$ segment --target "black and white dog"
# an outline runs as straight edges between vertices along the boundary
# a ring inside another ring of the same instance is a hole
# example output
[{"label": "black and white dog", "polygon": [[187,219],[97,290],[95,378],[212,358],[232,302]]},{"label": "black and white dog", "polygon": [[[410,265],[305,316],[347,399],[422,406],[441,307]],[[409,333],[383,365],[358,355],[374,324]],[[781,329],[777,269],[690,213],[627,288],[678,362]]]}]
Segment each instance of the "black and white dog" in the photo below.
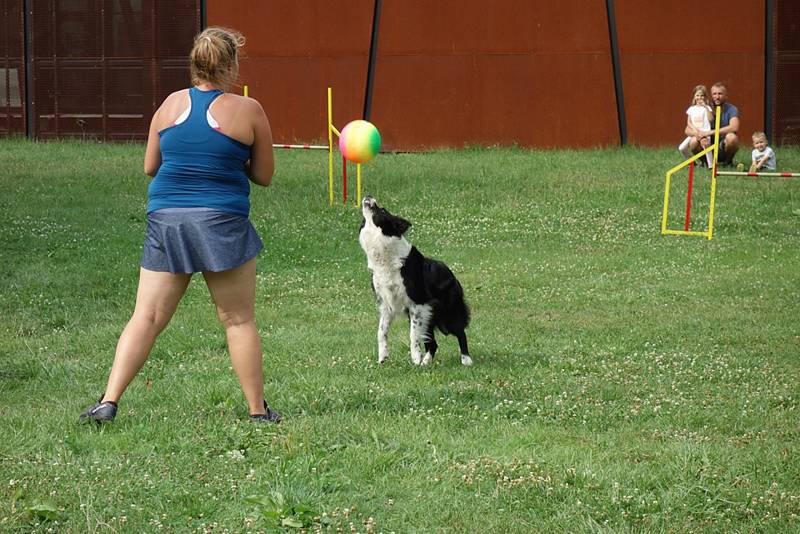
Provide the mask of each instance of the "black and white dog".
[{"label": "black and white dog", "polygon": [[[372,284],[380,314],[378,334],[378,347],[379,363],[383,363],[388,356],[387,338],[390,324],[397,315],[406,312],[410,322],[410,337],[411,359],[415,365],[428,365],[434,357],[438,346],[434,336],[434,327],[446,335],[452,334],[458,338],[462,365],[471,365],[465,330],[470,320],[470,311],[465,301],[462,287],[452,272],[444,263],[425,257],[405,239],[404,234],[411,225],[409,221],[394,215],[378,205],[373,197],[365,197],[362,202],[363,221],[359,236],[359,242],[367,257],[368,267],[372,272]],[[426,351],[423,357],[420,347],[423,342]]]}]

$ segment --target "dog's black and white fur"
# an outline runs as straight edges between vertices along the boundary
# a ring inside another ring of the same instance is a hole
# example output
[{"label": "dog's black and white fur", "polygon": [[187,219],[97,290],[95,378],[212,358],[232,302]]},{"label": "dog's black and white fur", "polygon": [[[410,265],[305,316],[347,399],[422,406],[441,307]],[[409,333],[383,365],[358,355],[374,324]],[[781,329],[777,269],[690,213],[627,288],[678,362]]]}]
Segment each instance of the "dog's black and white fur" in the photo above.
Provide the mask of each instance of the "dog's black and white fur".
[{"label": "dog's black and white fur", "polygon": [[[465,301],[462,286],[448,267],[442,262],[425,257],[405,239],[404,234],[411,225],[409,221],[394,215],[378,205],[373,197],[365,197],[362,202],[363,223],[360,230],[359,242],[367,256],[368,267],[372,272],[372,283],[380,314],[378,334],[378,349],[379,363],[383,363],[388,356],[387,338],[390,324],[397,315],[404,312],[409,316],[411,359],[415,365],[428,365],[434,357],[438,346],[434,336],[434,327],[446,335],[452,334],[458,339],[462,364],[471,366],[472,360],[469,354],[465,330],[470,320],[470,311]],[[423,342],[426,351],[423,357],[420,346]]]}]

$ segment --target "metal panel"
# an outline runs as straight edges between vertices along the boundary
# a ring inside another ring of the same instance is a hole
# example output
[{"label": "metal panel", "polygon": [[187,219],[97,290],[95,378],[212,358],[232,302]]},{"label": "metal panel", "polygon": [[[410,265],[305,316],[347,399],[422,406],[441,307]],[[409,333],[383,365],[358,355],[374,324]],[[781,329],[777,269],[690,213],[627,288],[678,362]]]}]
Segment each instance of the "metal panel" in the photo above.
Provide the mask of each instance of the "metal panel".
[{"label": "metal panel", "polygon": [[775,139],[770,141],[774,144],[800,144],[800,4],[791,0],[778,0],[777,5],[777,22],[775,30],[775,64],[776,68],[775,77],[773,119]]},{"label": "metal panel", "polygon": [[[249,85],[249,94],[261,102],[270,121],[276,143],[311,142],[315,144],[327,144],[327,116],[326,89],[329,85],[333,90],[334,110],[333,114],[335,125],[340,129],[349,121],[360,117],[365,79],[365,71],[362,59],[353,57],[321,58],[302,60],[286,57],[274,57],[252,58],[242,61],[240,79]],[[286,80],[288,83],[275,83],[271,80]]]},{"label": "metal panel", "polygon": [[232,27],[244,34],[248,41],[244,51],[247,57],[314,57],[361,56],[368,53],[374,0],[305,0],[301,2],[289,2],[282,0],[263,0],[256,2],[249,0],[207,0],[208,25]]},{"label": "metal panel", "polygon": [[[469,144],[539,146],[589,146],[618,144],[619,138],[606,15],[603,2],[526,0],[504,0],[489,4],[475,0],[390,0],[382,2],[371,118],[380,127],[386,148],[408,149]],[[82,135],[113,139],[145,138],[150,116],[166,95],[188,84],[188,49],[200,23],[200,0],[161,2],[154,0],[29,0],[31,70],[23,72],[22,1],[0,0],[0,134],[24,130],[25,107],[15,105],[14,86],[23,100],[27,75],[33,133],[40,136]],[[726,82],[743,119],[742,138],[764,127],[764,1],[730,0],[725,9],[701,16],[694,0],[678,0],[657,6],[632,0],[614,0],[629,139],[636,144],[668,145],[680,141],[691,88],[698,83]],[[207,0],[208,24],[232,26],[249,38],[241,59],[241,80],[268,110],[277,142],[316,142],[325,138],[325,88],[334,87],[334,118],[338,127],[363,113],[375,0],[309,0],[302,2],[230,0]],[[776,0],[774,128],[778,142],[797,142],[800,137],[800,36],[800,6],[788,0]],[[753,23],[742,24],[741,13],[753,13]]]},{"label": "metal panel", "polygon": [[800,52],[800,4],[794,0],[777,0],[777,31],[775,36],[777,48],[782,51],[787,51]]},{"label": "metal panel", "polygon": [[402,149],[471,144],[536,146],[541,147],[566,146],[584,147],[619,143],[605,5],[572,0],[557,3],[538,1],[479,2],[410,0],[383,3],[373,106],[373,121],[379,125],[386,147]]},{"label": "metal panel", "polygon": [[25,86],[24,73],[24,31],[22,2],[18,0],[0,0],[0,135],[24,134],[25,130],[24,116],[25,112],[24,105]]},{"label": "metal panel", "polygon": [[[667,4],[654,5],[633,0],[616,0],[616,7],[629,137],[633,143],[648,145],[678,144],[684,136],[685,110],[690,104],[690,94],[693,86],[703,83],[709,88],[717,81],[725,82],[729,91],[729,101],[739,107],[742,127],[739,135],[746,147],[752,131],[764,128],[764,1],[730,0],[725,8],[706,15],[694,0],[675,0]],[[754,13],[752,24],[742,24],[741,13]]]},{"label": "metal panel", "polygon": [[549,51],[567,54],[576,53],[608,53],[608,32],[604,5],[598,2],[588,3],[582,0],[565,0],[558,2],[539,0],[505,0],[491,3],[475,0],[442,0],[435,2],[424,0],[385,1],[383,8],[379,50],[388,55],[450,55],[473,54],[507,54]]},{"label": "metal panel", "polygon": [[47,138],[73,136],[124,140],[146,139],[150,118],[167,94],[189,85],[188,56],[193,37],[199,28],[199,0],[182,0],[168,3],[151,0],[74,0],[66,3],[53,0],[31,0],[32,90],[33,132],[36,137]]},{"label": "metal panel", "polygon": [[[446,56],[423,58],[416,56],[384,57],[379,62],[373,116],[374,122],[380,126],[385,146],[390,149],[420,149],[445,146],[486,145],[555,147],[560,146],[592,146],[618,143],[616,117],[609,55],[582,55],[566,60],[559,54],[538,55]],[[575,89],[552,81],[577,78],[592,89],[578,95]],[[567,103],[571,99],[579,102],[576,109]]]},{"label": "metal panel", "polygon": [[326,0],[309,0],[302,2],[227,0],[207,0],[208,24],[235,28],[244,34],[247,40],[240,59],[240,82],[249,86],[249,94],[262,104],[270,120],[276,142],[282,143],[327,141],[326,118],[326,89],[333,87],[334,121],[340,129],[349,120],[360,118],[363,107],[370,42],[373,7],[373,0],[348,0],[332,3]]}]

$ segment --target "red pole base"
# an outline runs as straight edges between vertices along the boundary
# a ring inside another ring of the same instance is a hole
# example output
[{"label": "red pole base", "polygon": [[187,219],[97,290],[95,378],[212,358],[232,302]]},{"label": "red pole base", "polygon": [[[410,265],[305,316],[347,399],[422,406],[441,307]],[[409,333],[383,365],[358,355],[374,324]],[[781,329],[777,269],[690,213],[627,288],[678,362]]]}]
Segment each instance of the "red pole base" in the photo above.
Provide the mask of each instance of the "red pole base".
[{"label": "red pole base", "polygon": [[695,162],[691,162],[689,166],[688,184],[687,193],[686,213],[685,218],[684,231],[689,231],[690,223],[691,201],[693,185],[694,163]]},{"label": "red pole base", "polygon": [[347,204],[347,161],[344,157],[342,158],[343,164],[342,168],[343,192],[343,204]]}]

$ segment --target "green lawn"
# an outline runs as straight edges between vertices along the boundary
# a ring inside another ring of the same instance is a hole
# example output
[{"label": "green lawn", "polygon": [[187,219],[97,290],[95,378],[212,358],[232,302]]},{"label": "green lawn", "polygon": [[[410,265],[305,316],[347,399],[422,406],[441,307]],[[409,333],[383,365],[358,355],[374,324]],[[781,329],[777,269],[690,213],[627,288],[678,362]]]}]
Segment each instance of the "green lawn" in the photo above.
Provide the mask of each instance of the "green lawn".
[{"label": "green lawn", "polygon": [[[474,149],[416,154],[382,154],[364,167],[364,191],[413,223],[409,239],[426,254],[446,261],[461,279],[474,314],[468,334],[475,366],[460,366],[456,340],[442,337],[435,364],[421,369],[409,363],[407,325],[398,320],[391,331],[388,363],[377,365],[377,315],[365,259],[358,245],[359,210],[327,203],[327,155],[317,151],[279,151],[273,187],[252,190],[252,218],[267,245],[258,262],[257,314],[264,345],[267,399],[285,418],[280,426],[251,425],[203,279],[196,276],[178,312],[122,401],[116,422],[100,427],[77,425],[77,415],[102,392],[118,336],[132,310],[144,227],[147,178],[141,173],[143,146],[0,140],[0,532],[13,532],[316,532],[800,532],[800,181],[787,179],[719,177],[713,238],[660,236],[664,172],[680,161],[675,149],[548,150]],[[709,172],[696,177],[695,229],[706,229]],[[685,176],[674,181],[670,228],[683,227]],[[777,148],[781,169],[800,171],[800,148]]]}]

